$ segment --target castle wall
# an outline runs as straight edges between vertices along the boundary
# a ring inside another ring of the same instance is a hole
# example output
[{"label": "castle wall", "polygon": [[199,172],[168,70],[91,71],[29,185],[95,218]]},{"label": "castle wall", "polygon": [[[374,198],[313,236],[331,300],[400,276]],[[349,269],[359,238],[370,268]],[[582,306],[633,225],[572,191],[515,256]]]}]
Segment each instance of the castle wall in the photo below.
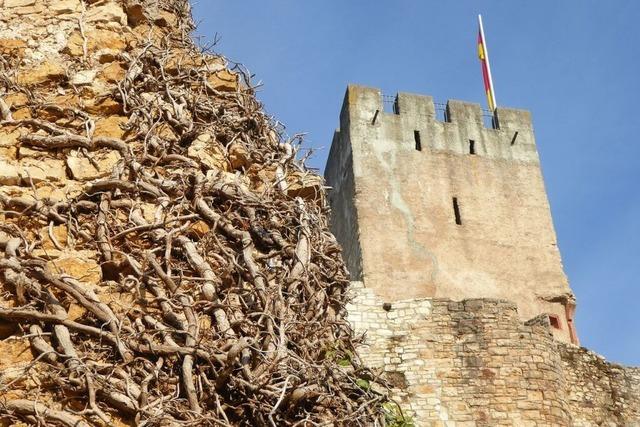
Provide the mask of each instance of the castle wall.
[{"label": "castle wall", "polygon": [[[544,313],[552,313],[559,321],[554,333],[560,340],[571,341],[573,297],[563,270],[541,172],[529,112],[498,108],[499,129],[485,128],[480,105],[453,101],[447,102],[447,122],[437,120],[433,100],[429,97],[400,93],[397,98],[397,114],[384,112],[381,94],[377,89],[350,86],[343,107],[340,130],[334,139],[325,176],[332,189],[330,196],[335,218],[339,218],[339,224],[332,229],[345,249],[345,257],[349,266],[360,265],[361,271],[350,270],[355,280],[361,280],[387,301],[426,297],[459,299],[470,298],[502,298],[516,302],[522,321]],[[421,150],[416,150],[416,138],[420,140]],[[454,207],[454,198],[457,205],[458,219]],[[342,218],[356,218],[345,222]]]},{"label": "castle wall", "polygon": [[333,183],[333,189],[331,196],[332,215],[330,217],[330,227],[334,234],[342,236],[341,243],[344,260],[352,278],[356,279],[362,276],[362,256],[360,248],[358,220],[354,203],[355,183],[353,172],[353,158],[348,133],[344,134],[336,129],[331,149],[332,162],[325,168],[325,175],[330,177]]},{"label": "castle wall", "polygon": [[384,300],[360,282],[352,282],[353,302],[348,308],[350,320],[357,332],[365,337],[359,353],[365,364],[381,372],[392,387],[392,395],[400,405],[405,416],[419,426],[471,427],[476,426],[640,426],[640,369],[626,368],[608,363],[593,353],[570,344],[564,344],[554,340],[547,316],[541,316],[525,324],[520,321],[514,304],[503,300],[489,299],[470,299],[457,302],[445,299],[416,299],[399,301],[383,306]]},{"label": "castle wall", "polygon": [[566,398],[569,410],[573,417],[572,425],[581,427],[592,426],[640,426],[640,368],[631,368],[609,363],[602,357],[586,349],[568,345],[559,345],[559,349],[567,386]]}]

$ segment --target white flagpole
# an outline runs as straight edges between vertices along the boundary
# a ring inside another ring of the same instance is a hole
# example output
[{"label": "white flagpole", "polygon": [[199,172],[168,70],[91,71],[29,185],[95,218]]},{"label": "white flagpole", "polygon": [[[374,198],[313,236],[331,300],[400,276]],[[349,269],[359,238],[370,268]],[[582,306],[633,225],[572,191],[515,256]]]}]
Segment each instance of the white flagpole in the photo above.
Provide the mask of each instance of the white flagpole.
[{"label": "white flagpole", "polygon": [[494,103],[494,108],[498,107],[497,106],[497,100],[495,94],[490,65],[489,55],[487,46],[487,42],[485,36],[483,27],[482,16],[478,15],[479,26],[483,42],[484,55],[485,55],[490,86],[491,95]]}]

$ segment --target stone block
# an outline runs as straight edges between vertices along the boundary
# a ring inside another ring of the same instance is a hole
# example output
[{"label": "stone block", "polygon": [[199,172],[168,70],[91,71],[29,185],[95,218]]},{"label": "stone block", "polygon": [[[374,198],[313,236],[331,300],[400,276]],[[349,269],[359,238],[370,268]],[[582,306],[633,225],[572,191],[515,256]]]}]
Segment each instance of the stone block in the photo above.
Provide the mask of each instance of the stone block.
[{"label": "stone block", "polygon": [[36,1],[37,0],[4,0],[4,7],[7,8],[22,7],[31,6],[35,5]]},{"label": "stone block", "polygon": [[218,91],[223,91],[232,92],[238,90],[238,76],[234,73],[228,70],[224,69],[225,70],[218,71],[209,75],[207,81],[211,88]]},{"label": "stone block", "polygon": [[211,134],[201,134],[192,142],[187,151],[187,156],[202,163],[211,168],[226,171],[228,168],[228,164],[223,147],[215,140]]},{"label": "stone block", "polygon": [[6,161],[0,158],[0,185],[18,185],[20,181],[20,171],[18,166],[12,163]]},{"label": "stone block", "polygon": [[19,84],[26,85],[37,85],[47,83],[57,82],[65,78],[66,74],[64,69],[60,63],[53,61],[45,61],[34,66],[23,67],[17,74],[17,80]]},{"label": "stone block", "polygon": [[17,147],[15,146],[0,145],[0,159],[7,161],[11,161],[16,159],[17,157]]},{"label": "stone block", "polygon": [[123,116],[108,116],[110,117],[102,118],[98,119],[95,124],[94,137],[108,137],[113,138],[120,139],[124,136],[126,132],[122,127],[128,122],[128,118]]},{"label": "stone block", "polygon": [[27,47],[27,43],[23,40],[18,39],[14,39],[0,38],[0,54],[7,57],[14,57],[21,58],[24,56],[25,50]]},{"label": "stone block", "polygon": [[103,68],[100,72],[99,77],[110,83],[118,82],[124,79],[126,72],[125,68],[121,64],[117,62],[112,62]]},{"label": "stone block", "polygon": [[87,100],[85,107],[86,111],[91,114],[108,116],[109,115],[118,115],[122,114],[123,110],[122,104],[109,96],[96,96]]},{"label": "stone block", "polygon": [[86,14],[86,22],[91,23],[115,23],[123,26],[127,24],[127,16],[124,10],[120,4],[115,2],[108,2],[99,6],[89,8]]},{"label": "stone block", "polygon": [[81,11],[80,0],[55,0],[51,1],[47,4],[48,9],[59,15],[72,13]]},{"label": "stone block", "polygon": [[74,179],[80,181],[87,181],[107,176],[111,173],[113,167],[117,164],[120,159],[120,154],[115,151],[93,153],[93,162],[85,157],[81,157],[76,153],[67,157],[66,163]]},{"label": "stone block", "polygon": [[19,168],[21,180],[25,185],[29,185],[33,183],[50,182],[62,182],[66,180],[66,177],[64,161],[55,159],[42,159],[28,158],[20,161]]},{"label": "stone block", "polygon": [[55,260],[52,260],[47,263],[48,268],[54,273],[59,274],[66,274],[81,282],[93,285],[97,285],[101,280],[101,269],[94,258],[96,254],[90,251],[72,251],[67,253]]},{"label": "stone block", "polygon": [[229,146],[228,150],[228,154],[229,160],[233,169],[237,169],[248,166],[250,162],[249,159],[249,154],[246,148],[240,143],[234,142]]},{"label": "stone block", "polygon": [[96,76],[97,72],[94,70],[84,70],[78,72],[72,76],[69,82],[74,85],[79,86],[84,85],[88,85],[92,84]]},{"label": "stone block", "polygon": [[[94,53],[102,52],[105,54],[110,52],[111,60],[121,51],[126,47],[125,36],[121,33],[106,29],[87,28],[86,32],[87,44],[87,53],[90,55]],[[77,31],[70,34],[68,38],[66,47],[63,50],[63,52],[72,56],[83,56],[83,46],[84,40],[80,32]]]},{"label": "stone block", "polygon": [[287,175],[286,179],[287,181],[287,194],[291,197],[300,197],[306,200],[321,200],[323,196],[324,185],[323,180],[320,176],[314,174],[296,171]]}]

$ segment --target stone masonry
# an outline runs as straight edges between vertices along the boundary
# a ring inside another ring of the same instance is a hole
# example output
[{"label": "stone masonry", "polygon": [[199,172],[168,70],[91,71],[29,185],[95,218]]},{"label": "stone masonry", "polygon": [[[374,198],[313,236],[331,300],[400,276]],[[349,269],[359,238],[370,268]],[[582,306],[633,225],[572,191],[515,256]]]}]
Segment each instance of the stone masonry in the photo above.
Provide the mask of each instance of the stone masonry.
[{"label": "stone masonry", "polygon": [[430,97],[399,93],[387,113],[379,90],[349,85],[325,172],[332,211],[332,229],[343,247],[345,260],[352,276],[352,304],[348,307],[349,319],[357,332],[365,337],[358,353],[365,363],[382,374],[409,425],[459,427],[500,426],[640,426],[640,369],[614,365],[578,345],[573,320],[575,301],[563,270],[543,181],[529,112],[499,107],[491,124],[486,126],[480,105],[449,100],[438,119],[436,105]]},{"label": "stone masonry", "polygon": [[526,111],[503,108],[496,109],[497,128],[487,128],[483,121],[483,112],[478,104],[450,101],[446,105],[444,121],[438,120],[432,97],[401,93],[396,97],[393,112],[384,112],[382,96],[377,89],[349,86],[340,118],[340,128],[335,134],[325,172],[333,214],[332,229],[344,248],[345,259],[354,280],[361,280],[387,301],[421,297],[453,298],[502,298],[516,302],[521,320],[527,320],[545,312],[553,316],[556,337],[567,342],[577,342],[573,321],[575,301],[563,269],[540,167],[530,116]]},{"label": "stone masonry", "polygon": [[520,321],[514,304],[505,300],[489,299],[470,299],[459,301],[443,299],[410,299],[387,304],[361,282],[352,282],[353,301],[349,309],[351,321],[357,332],[365,336],[359,352],[364,362],[371,367],[379,370],[392,386],[392,394],[400,405],[406,418],[421,426],[473,427],[484,426],[640,426],[640,369],[624,367],[606,362],[603,358],[583,348],[555,340],[547,316],[542,316],[526,324]]}]

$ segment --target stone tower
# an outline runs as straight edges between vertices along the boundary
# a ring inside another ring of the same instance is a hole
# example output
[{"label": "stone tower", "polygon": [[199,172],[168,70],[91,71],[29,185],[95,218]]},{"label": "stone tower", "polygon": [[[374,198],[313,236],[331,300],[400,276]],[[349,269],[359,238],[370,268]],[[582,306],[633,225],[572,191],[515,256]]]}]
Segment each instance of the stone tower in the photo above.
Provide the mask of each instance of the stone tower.
[{"label": "stone tower", "polygon": [[529,111],[498,108],[488,127],[480,105],[455,101],[436,107],[431,97],[400,93],[393,101],[392,111],[386,112],[380,90],[349,85],[341,113],[339,130],[335,133],[325,173],[326,182],[333,188],[330,198],[333,215],[332,228],[344,249],[344,255],[353,280],[361,281],[386,302],[417,298],[498,298],[515,302],[522,321],[548,313],[555,339],[577,343],[573,319],[575,300],[564,273],[544,185]]}]

